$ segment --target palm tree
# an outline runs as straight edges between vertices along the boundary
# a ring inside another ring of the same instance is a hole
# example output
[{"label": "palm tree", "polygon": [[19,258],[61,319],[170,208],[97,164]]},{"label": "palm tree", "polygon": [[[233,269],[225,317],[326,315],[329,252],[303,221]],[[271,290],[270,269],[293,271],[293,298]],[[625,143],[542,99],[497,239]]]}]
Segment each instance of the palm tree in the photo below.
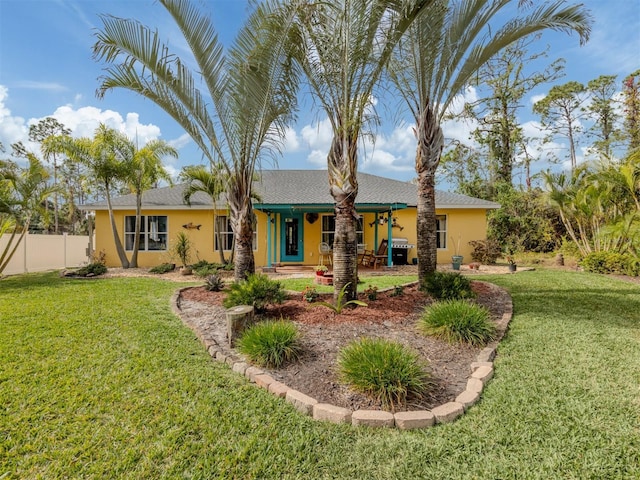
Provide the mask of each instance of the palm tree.
[{"label": "palm tree", "polygon": [[122,140],[125,148],[121,151],[125,154],[124,162],[129,165],[129,174],[126,180],[131,190],[136,196],[136,207],[135,234],[132,254],[129,267],[137,268],[137,259],[140,241],[142,192],[154,187],[158,181],[163,180],[171,183],[171,177],[162,164],[162,157],[169,156],[177,158],[178,154],[176,149],[163,140],[153,140],[147,143],[142,149],[138,149],[134,143],[123,135]]},{"label": "palm tree", "polygon": [[410,24],[434,0],[337,0],[332,2],[299,1],[299,40],[294,56],[304,72],[310,89],[322,106],[331,124],[333,137],[327,160],[330,192],[335,202],[334,277],[334,294],[336,298],[345,287],[347,299],[355,299],[357,286],[357,247],[355,202],[358,191],[357,171],[358,163],[358,144],[368,120],[372,120],[372,96],[393,49]]},{"label": "palm tree", "polygon": [[26,153],[27,166],[22,168],[10,161],[0,161],[0,236],[5,233],[11,232],[8,241],[0,255],[0,275],[5,270],[9,262],[15,253],[17,248],[28,232],[34,214],[43,212],[46,208],[48,198],[57,190],[48,184],[50,175],[47,170],[37,156],[31,153]]},{"label": "palm tree", "polygon": [[[219,164],[212,164],[210,170],[201,165],[184,167],[179,177],[187,183],[185,190],[183,192],[183,200],[189,206],[191,198],[196,192],[202,192],[208,195],[212,199],[214,214],[213,222],[216,226],[217,199],[226,190],[227,186],[224,170],[224,166]],[[220,228],[214,228],[217,238],[218,249],[221,263],[226,265],[227,261],[224,254],[224,245],[222,239],[222,234]]]},{"label": "palm tree", "polygon": [[115,246],[120,261],[123,268],[129,268],[130,264],[117,229],[111,201],[111,193],[114,187],[130,177],[130,165],[125,162],[130,141],[123,135],[101,123],[95,131],[93,138],[84,137],[80,138],[74,138],[66,136],[52,136],[44,140],[42,148],[46,155],[55,152],[64,152],[73,161],[81,164],[87,168],[90,176],[104,189]]},{"label": "palm tree", "polygon": [[[110,63],[97,91],[100,98],[112,89],[123,88],[137,93],[151,100],[176,120],[190,136],[211,164],[221,163],[229,180],[227,193],[236,248],[235,277],[239,281],[255,271],[252,243],[253,236],[252,179],[261,159],[266,155],[278,153],[284,133],[296,100],[296,74],[288,55],[287,45],[291,42],[289,26],[293,21],[296,12],[275,0],[258,5],[239,33],[231,49],[225,54],[209,17],[188,0],[159,0],[160,4],[165,8],[178,26],[193,57],[185,61],[166,43],[161,40],[159,33],[133,20],[102,16],[103,28],[97,34],[97,41],[93,48],[94,58]],[[203,89],[198,88],[195,77],[186,65],[197,64],[197,77],[202,79]]]},{"label": "palm tree", "polygon": [[[515,2],[511,0],[438,0],[429,8],[429,12],[413,24],[400,44],[390,68],[390,77],[408,106],[416,125],[414,132],[417,139],[415,166],[418,177],[417,226],[419,277],[421,281],[436,268],[437,251],[436,246],[435,177],[445,143],[441,123],[454,98],[461,93],[481,67],[505,48],[523,38],[546,29],[578,33],[582,43],[589,38],[591,17],[581,5],[566,6],[563,1],[546,2],[536,7],[528,14],[521,12],[509,18],[507,8]],[[519,1],[519,6],[530,2]]]}]

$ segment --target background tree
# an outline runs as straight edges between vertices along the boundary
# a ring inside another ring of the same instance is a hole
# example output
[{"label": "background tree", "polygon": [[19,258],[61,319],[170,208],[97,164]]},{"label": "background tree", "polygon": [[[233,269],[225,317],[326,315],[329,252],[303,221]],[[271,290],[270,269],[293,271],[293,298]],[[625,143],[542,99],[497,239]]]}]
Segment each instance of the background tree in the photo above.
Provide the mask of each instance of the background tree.
[{"label": "background tree", "polygon": [[495,174],[493,180],[495,184],[512,184],[513,171],[520,157],[527,157],[523,149],[525,143],[522,127],[519,121],[518,113],[524,107],[523,98],[539,85],[557,80],[563,75],[564,59],[557,59],[541,71],[530,73],[524,68],[547,57],[549,48],[537,53],[530,54],[529,49],[540,40],[540,35],[533,35],[521,39],[506,47],[478,69],[472,84],[487,94],[465,106],[464,113],[474,119],[479,125],[473,132],[474,139],[487,150],[489,167]]},{"label": "background tree", "polygon": [[624,121],[625,132],[629,142],[629,151],[640,148],[640,83],[638,80],[640,76],[640,70],[637,70],[625,78],[623,82]]},{"label": "background tree", "polygon": [[617,92],[616,79],[616,75],[602,75],[597,78],[592,80],[587,83],[586,90],[589,95],[589,102],[586,107],[586,111],[592,119],[593,123],[586,133],[595,139],[593,146],[594,150],[602,157],[611,158],[613,153],[613,149],[621,139],[621,132],[618,125],[619,121],[619,115],[617,112],[615,96]]},{"label": "background tree", "polygon": [[44,151],[48,154],[55,152],[63,152],[73,161],[81,164],[87,169],[90,176],[104,189],[115,247],[121,264],[123,268],[129,268],[130,264],[117,229],[111,201],[112,192],[129,179],[131,165],[125,162],[127,147],[126,137],[101,123],[95,131],[93,138],[86,137],[74,138],[67,136],[48,137],[43,144]]},{"label": "background tree", "polygon": [[6,268],[20,243],[28,232],[32,219],[46,204],[47,200],[52,194],[54,189],[49,184],[49,173],[37,156],[32,153],[27,153],[27,166],[19,167],[15,162],[4,160],[0,162],[0,234],[5,233],[9,235],[5,248],[0,253],[0,276]]},{"label": "background tree", "polygon": [[581,121],[585,115],[584,105],[587,100],[584,85],[578,82],[571,81],[563,85],[554,86],[544,98],[534,104],[533,111],[540,115],[542,126],[550,132],[546,140],[548,143],[559,136],[567,140],[569,147],[569,155],[571,170],[575,170],[577,165],[576,147],[579,142],[579,135],[584,131]]},{"label": "background tree", "polygon": [[[222,163],[229,180],[227,191],[237,254],[235,265],[235,278],[239,281],[255,271],[252,243],[253,239],[252,178],[261,157],[277,154],[296,99],[295,76],[286,48],[291,39],[289,28],[295,13],[292,9],[280,8],[279,2],[265,2],[257,6],[238,34],[232,47],[226,56],[209,17],[191,2],[184,0],[159,0],[179,28],[192,57],[185,60],[160,38],[159,32],[142,25],[134,20],[102,16],[103,25],[93,49],[95,59],[109,63],[98,90],[100,98],[114,88],[128,89],[151,100],[173,117],[191,137],[211,164]],[[202,78],[202,91],[189,68],[191,64],[197,65],[197,78]]]},{"label": "background tree", "polygon": [[[53,117],[47,117],[34,124],[30,125],[29,130],[29,140],[35,142],[42,143],[48,136],[71,135],[71,130],[67,128],[61,123]],[[57,190],[58,184],[58,153],[53,152],[49,155],[45,155],[45,159],[52,162],[53,166],[53,184]],[[54,201],[54,232],[59,234],[59,200],[57,191],[53,195]]]},{"label": "background tree", "polygon": [[330,122],[333,136],[327,159],[330,192],[335,202],[335,232],[333,248],[334,298],[344,289],[347,300],[355,299],[357,291],[357,242],[356,227],[357,215],[355,204],[358,191],[357,171],[358,167],[358,144],[368,126],[368,121],[374,121],[372,97],[376,86],[395,46],[410,24],[433,0],[342,0],[330,2],[299,1],[300,40],[294,55],[305,75],[309,88],[322,107]]},{"label": "background tree", "polygon": [[497,1],[482,0],[466,1],[451,1],[441,0],[433,4],[426,15],[412,25],[400,46],[391,71],[391,77],[414,118],[417,143],[415,166],[418,178],[417,226],[419,279],[423,281],[436,268],[437,252],[436,243],[435,176],[445,144],[441,123],[455,97],[461,93],[481,67],[506,48],[521,39],[547,29],[578,33],[582,42],[587,40],[590,30],[590,16],[581,5],[566,6],[564,2],[548,2],[534,7],[528,15],[522,11],[510,18],[505,8],[513,2],[507,0]]}]

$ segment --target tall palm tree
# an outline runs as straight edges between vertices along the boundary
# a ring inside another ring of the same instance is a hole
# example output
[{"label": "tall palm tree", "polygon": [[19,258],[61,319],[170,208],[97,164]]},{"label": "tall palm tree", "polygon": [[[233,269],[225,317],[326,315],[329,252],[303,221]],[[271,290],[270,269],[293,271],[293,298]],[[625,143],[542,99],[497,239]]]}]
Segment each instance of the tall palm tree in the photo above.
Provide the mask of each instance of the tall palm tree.
[{"label": "tall palm tree", "polygon": [[[436,269],[436,257],[435,175],[444,147],[444,134],[441,127],[442,120],[455,97],[461,93],[481,67],[502,50],[520,39],[547,29],[578,33],[581,43],[587,41],[590,31],[591,17],[582,5],[566,5],[564,1],[543,2],[528,13],[521,9],[511,16],[509,8],[515,7],[515,0],[438,0],[431,5],[428,13],[413,23],[397,49],[390,70],[390,76],[400,94],[406,102],[416,124],[414,131],[417,141],[415,166],[418,177],[417,230],[419,276],[421,280]],[[519,0],[518,8],[532,3]]]},{"label": "tall palm tree", "polygon": [[80,164],[87,168],[89,175],[104,189],[115,246],[120,261],[123,268],[129,268],[130,264],[117,229],[111,201],[111,192],[116,186],[130,177],[130,170],[131,164],[127,164],[124,160],[127,156],[128,147],[127,138],[115,130],[101,123],[95,130],[93,138],[84,137],[80,138],[74,138],[67,136],[52,136],[44,140],[42,147],[46,155],[55,152],[64,152],[71,160]]},{"label": "tall palm tree", "polygon": [[211,199],[213,204],[214,216],[213,220],[215,233],[217,237],[216,243],[217,243],[221,263],[226,265],[227,261],[224,254],[224,245],[222,239],[222,233],[220,228],[215,228],[216,224],[217,201],[220,196],[227,188],[227,183],[223,165],[219,164],[212,164],[210,170],[201,165],[184,167],[179,177],[187,183],[183,195],[183,199],[186,204],[190,205],[191,197],[197,192],[202,192],[208,195]]},{"label": "tall palm tree", "polygon": [[10,232],[9,239],[0,255],[0,276],[6,268],[9,262],[15,253],[17,248],[28,232],[33,216],[38,213],[42,213],[46,208],[48,198],[56,191],[55,187],[48,185],[50,176],[46,168],[35,154],[27,153],[26,157],[28,164],[22,168],[10,161],[0,161],[0,235]]},{"label": "tall palm tree", "polygon": [[[159,0],[160,4],[165,8],[179,28],[192,56],[185,61],[166,43],[161,40],[159,33],[133,20],[102,16],[103,28],[97,34],[97,41],[93,48],[94,58],[110,63],[97,91],[100,97],[114,88],[128,89],[150,99],[176,120],[190,136],[211,164],[222,163],[229,180],[227,193],[236,248],[235,277],[239,281],[255,271],[252,243],[253,234],[252,179],[261,159],[266,155],[278,153],[296,98],[295,68],[289,60],[287,46],[291,41],[289,25],[293,22],[295,11],[275,0],[258,5],[239,33],[231,49],[225,53],[209,17],[197,6],[186,0]],[[197,76],[187,66],[192,63],[197,64]],[[198,87],[195,78],[202,78],[202,88]]]},{"label": "tall palm tree", "polygon": [[122,140],[124,147],[121,151],[126,156],[122,160],[129,165],[127,183],[136,197],[135,235],[132,254],[129,267],[137,268],[137,260],[140,243],[141,215],[142,196],[143,192],[154,187],[158,181],[163,180],[171,183],[171,177],[162,164],[162,157],[167,156],[177,158],[178,154],[176,149],[163,140],[152,140],[139,150],[134,143],[123,135]]},{"label": "tall palm tree", "polygon": [[300,38],[294,56],[304,72],[310,89],[324,110],[331,124],[333,137],[327,160],[330,192],[335,202],[334,272],[334,297],[346,286],[346,295],[350,300],[356,297],[357,273],[356,198],[358,191],[357,171],[358,165],[358,143],[369,120],[374,120],[372,114],[372,96],[393,49],[410,24],[434,0],[337,0],[329,2],[318,2],[298,0],[300,29],[298,34]]}]

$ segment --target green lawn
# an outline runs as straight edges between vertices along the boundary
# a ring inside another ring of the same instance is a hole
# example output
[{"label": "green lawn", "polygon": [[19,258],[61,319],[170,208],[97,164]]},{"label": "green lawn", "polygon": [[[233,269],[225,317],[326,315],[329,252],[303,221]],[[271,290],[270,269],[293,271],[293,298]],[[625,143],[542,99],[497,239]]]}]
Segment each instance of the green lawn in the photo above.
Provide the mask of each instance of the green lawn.
[{"label": "green lawn", "polygon": [[112,478],[133,479],[180,478],[297,478],[392,479],[507,478],[620,479],[640,478],[640,286],[595,275],[549,271],[485,278],[511,290],[516,313],[496,361],[496,374],[477,405],[456,422],[422,431],[373,430],[319,423],[297,413],[289,404],[255,387],[225,366],[211,361],[201,345],[170,311],[169,298],[176,285],[156,279],[67,280],[52,274],[24,276],[0,280],[0,479]]},{"label": "green lawn", "polygon": [[[358,287],[359,293],[370,285],[375,286],[381,289],[391,288],[395,286],[417,281],[417,275],[394,276],[388,275],[386,276],[365,276],[361,277]],[[334,287],[317,285],[314,282],[314,278],[310,277],[302,277],[300,278],[290,278],[277,280],[282,284],[285,289],[295,291],[301,291],[308,286],[312,286],[316,288],[319,293],[334,293]]]}]

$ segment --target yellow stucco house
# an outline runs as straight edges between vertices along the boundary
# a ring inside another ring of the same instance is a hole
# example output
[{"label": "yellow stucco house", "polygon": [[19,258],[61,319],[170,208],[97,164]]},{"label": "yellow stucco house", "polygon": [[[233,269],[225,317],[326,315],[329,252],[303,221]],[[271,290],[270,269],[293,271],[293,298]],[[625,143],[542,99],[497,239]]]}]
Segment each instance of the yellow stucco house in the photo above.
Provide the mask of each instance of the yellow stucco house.
[{"label": "yellow stucco house", "polygon": [[[253,203],[256,215],[254,239],[255,262],[257,267],[269,267],[275,265],[315,265],[322,262],[328,264],[328,258],[321,258],[321,243],[332,245],[334,232],[333,200],[329,193],[327,172],[319,170],[264,170],[254,184],[254,190],[261,199]],[[224,199],[219,200],[214,212],[211,198],[199,192],[191,198],[191,206],[183,202],[184,184],[150,190],[144,193],[142,204],[143,225],[138,262],[140,267],[149,267],[171,261],[171,245],[180,231],[185,232],[194,246],[194,260],[219,261],[217,230],[221,233],[222,248],[227,251],[232,249],[233,236]],[[359,190],[356,205],[360,218],[358,229],[359,252],[378,250],[382,241],[392,239],[386,253],[388,265],[413,262],[416,257],[416,215],[417,187],[413,184],[364,173],[358,173]],[[436,195],[437,217],[438,263],[450,263],[457,245],[466,262],[471,261],[469,241],[486,239],[487,210],[499,208],[499,204],[463,195],[438,191]],[[119,266],[105,201],[82,206],[84,210],[95,211],[96,252],[105,251],[107,266]],[[116,221],[121,239],[128,253],[132,250],[135,231],[135,195],[126,195],[112,200]]]}]

